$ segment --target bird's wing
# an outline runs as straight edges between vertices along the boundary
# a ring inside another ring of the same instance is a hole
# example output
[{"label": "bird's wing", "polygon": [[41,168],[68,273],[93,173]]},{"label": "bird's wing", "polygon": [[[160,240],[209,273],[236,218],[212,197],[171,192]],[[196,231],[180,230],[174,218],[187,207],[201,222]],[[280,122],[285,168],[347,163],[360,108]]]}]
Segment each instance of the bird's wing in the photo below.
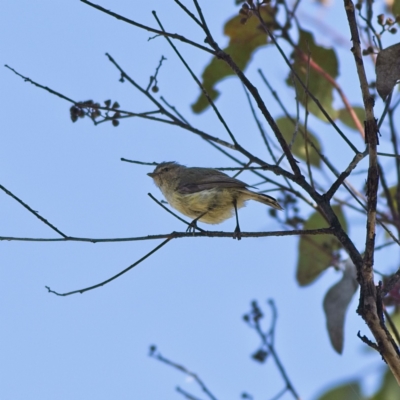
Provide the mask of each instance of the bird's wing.
[{"label": "bird's wing", "polygon": [[[199,192],[205,190],[210,190],[216,188],[246,188],[247,184],[237,179],[230,177],[222,172],[211,169],[206,169],[205,167],[201,178],[198,177],[198,172],[191,173],[186,176],[180,183],[177,189],[181,194],[187,194]],[[186,171],[186,173],[192,171]]]}]

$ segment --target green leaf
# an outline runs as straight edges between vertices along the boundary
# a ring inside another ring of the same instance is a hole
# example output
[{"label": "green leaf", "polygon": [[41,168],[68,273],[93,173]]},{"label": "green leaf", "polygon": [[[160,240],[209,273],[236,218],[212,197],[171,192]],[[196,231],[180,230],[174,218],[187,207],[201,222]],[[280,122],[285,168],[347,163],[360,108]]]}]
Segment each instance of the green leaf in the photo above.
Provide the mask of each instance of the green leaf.
[{"label": "green leaf", "polygon": [[[397,201],[396,197],[397,193],[397,185],[396,185],[389,188],[389,192],[394,206],[396,210],[397,208]],[[386,194],[384,190],[383,189],[379,196],[386,199]],[[387,204],[389,204],[388,202]]]},{"label": "green leaf", "polygon": [[320,397],[316,400],[362,400],[366,398],[361,395],[360,384],[356,381],[352,381],[354,382],[349,382],[341,386],[333,388],[326,392]]},{"label": "green leaf", "polygon": [[[297,48],[292,55],[293,63],[293,67],[295,71],[305,84],[308,80],[308,89],[319,101],[325,110],[332,119],[336,119],[337,113],[332,104],[333,100],[333,85],[310,65],[308,69],[308,54],[310,54],[311,60],[319,66],[323,72],[329,74],[334,80],[338,75],[338,63],[336,55],[333,49],[320,46],[315,43],[313,35],[309,32],[300,30],[299,42]],[[298,100],[304,105],[308,103],[308,111],[325,122],[326,120],[321,111],[310,97],[307,97],[305,92],[298,82],[296,84],[298,95]],[[293,79],[288,76],[287,83],[293,87]]]},{"label": "green leaf", "polygon": [[[299,255],[297,267],[297,281],[302,286],[312,283],[322,272],[330,266],[337,250],[341,248],[339,241],[332,235],[327,235],[304,235],[300,237],[299,244]],[[314,212],[305,223],[303,229],[316,229],[328,227],[327,223],[320,213]],[[347,232],[347,223],[340,206],[333,206],[332,208],[339,220],[344,230]]]},{"label": "green leaf", "polygon": [[[397,331],[400,331],[400,310],[397,308],[396,307],[394,312],[390,314],[390,317],[393,323],[393,324]],[[387,327],[392,336],[396,335],[395,334],[392,328],[389,324],[387,324],[388,325]],[[391,292],[389,292],[389,297],[391,294]],[[395,286],[394,291],[396,288]]]},{"label": "green leaf", "polygon": [[[297,133],[296,138],[291,148],[293,154],[298,157],[306,161],[307,161],[304,135],[305,129],[303,125],[299,124]],[[276,123],[281,131],[287,143],[290,144],[293,138],[295,130],[295,126],[293,122],[294,118],[291,119],[287,117],[282,117],[278,119],[277,118]],[[308,145],[308,151],[310,164],[320,168],[321,161],[319,156],[309,143]],[[307,135],[309,139],[313,142],[316,148],[321,152],[321,146],[318,140],[315,135],[307,131]]]},{"label": "green leaf", "polygon": [[391,10],[394,16],[399,15],[400,15],[400,0],[394,0],[392,6],[391,5]]},{"label": "green leaf", "polygon": [[370,400],[398,400],[400,397],[400,389],[391,371],[388,368],[383,379],[382,385],[380,389]]},{"label": "green leaf", "polygon": [[[351,117],[350,114],[346,108],[342,108],[342,109],[337,110],[337,118],[346,125],[351,128],[355,130],[357,130],[356,124],[355,123]],[[358,118],[358,119],[361,123],[362,127],[363,126],[363,122],[365,119],[365,110],[363,107],[359,107],[355,106],[357,107],[353,107],[353,109]]]},{"label": "green leaf", "polygon": [[[256,49],[267,44],[267,36],[265,32],[259,28],[259,20],[254,16],[248,19],[246,24],[242,24],[243,15],[238,15],[229,20],[225,25],[224,32],[230,39],[228,47],[223,50],[231,56],[233,60],[242,71],[245,69]],[[214,58],[206,67],[202,75],[202,83],[209,96],[214,100],[218,97],[219,93],[215,88],[216,84],[223,79],[234,74],[233,70],[227,65],[225,61]],[[192,107],[194,112],[199,113],[203,111],[209,106],[209,102],[202,92]],[[261,14],[265,22],[272,22],[274,10],[269,6],[265,6],[261,8]]]}]

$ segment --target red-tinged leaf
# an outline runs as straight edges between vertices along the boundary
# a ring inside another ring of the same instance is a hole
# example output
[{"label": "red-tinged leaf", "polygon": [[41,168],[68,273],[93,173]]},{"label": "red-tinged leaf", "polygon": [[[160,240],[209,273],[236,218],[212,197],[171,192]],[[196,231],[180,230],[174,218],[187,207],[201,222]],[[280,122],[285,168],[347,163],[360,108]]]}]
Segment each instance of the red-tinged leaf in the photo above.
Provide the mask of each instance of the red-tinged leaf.
[{"label": "red-tinged leaf", "polygon": [[[318,65],[320,69],[334,79],[338,77],[338,63],[335,51],[331,48],[327,48],[320,46],[315,43],[313,35],[309,32],[300,29],[298,48],[295,50],[292,55],[294,69],[305,84],[308,80],[308,89],[319,101],[325,110],[332,119],[336,119],[337,113],[333,107],[333,85],[320,73],[311,66],[308,67],[308,55],[310,55],[311,60]],[[325,122],[326,119],[316,104],[309,96],[307,97],[305,91],[296,83],[298,90],[298,98],[302,105],[308,104],[308,111]],[[289,85],[293,86],[293,79],[290,77],[286,80]]]},{"label": "red-tinged leaf", "polygon": [[[342,108],[342,109],[337,110],[337,118],[346,125],[351,128],[355,130],[357,130],[357,128],[356,124],[351,116],[349,112],[346,108]],[[357,117],[361,124],[361,126],[364,126],[365,114],[365,109],[362,107],[355,106],[353,109]]]}]

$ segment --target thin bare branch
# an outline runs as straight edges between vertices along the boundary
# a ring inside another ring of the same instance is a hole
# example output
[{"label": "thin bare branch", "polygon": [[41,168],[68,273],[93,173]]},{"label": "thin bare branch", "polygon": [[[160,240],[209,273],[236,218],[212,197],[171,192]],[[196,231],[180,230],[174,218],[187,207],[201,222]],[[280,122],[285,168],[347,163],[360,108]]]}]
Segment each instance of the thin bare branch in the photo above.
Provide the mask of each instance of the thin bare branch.
[{"label": "thin bare branch", "polygon": [[377,196],[379,179],[377,153],[378,139],[378,128],[374,113],[374,100],[369,91],[369,86],[364,66],[357,23],[355,15],[355,6],[351,0],[344,0],[344,6],[348,21],[353,45],[352,50],[359,80],[366,114],[365,129],[365,136],[369,151],[369,165],[367,181],[367,192],[368,198],[365,254],[362,265],[356,263],[358,278],[361,287],[358,311],[367,324],[375,338],[377,344],[373,347],[377,349],[388,365],[396,380],[400,385],[400,350],[385,326],[381,312],[382,306],[380,285],[376,287],[374,281],[373,269],[374,263],[374,254],[376,231],[376,216]]},{"label": "thin bare branch", "polygon": [[38,212],[34,210],[27,204],[19,198],[16,196],[2,185],[0,185],[0,189],[4,191],[4,192],[15,200],[19,203],[30,212],[37,218],[56,232],[65,238],[67,238],[67,235],[65,234],[57,228],[47,220],[41,216],[40,216]]},{"label": "thin bare branch", "polygon": [[[245,170],[252,171],[264,171],[265,169],[266,168],[260,166],[256,167],[248,166],[244,165],[241,167],[213,167],[213,169],[216,169],[222,171],[241,171]],[[156,166],[160,163],[154,162],[144,162],[136,160],[132,160],[124,158],[121,158],[121,161],[136,164],[148,166]]]},{"label": "thin bare branch", "polygon": [[[300,400],[300,397],[295,388],[288,375],[284,366],[277,353],[272,341],[276,327],[277,318],[277,314],[275,305],[272,299],[268,301],[272,310],[273,316],[272,323],[267,333],[264,332],[261,326],[261,319],[263,318],[263,314],[256,301],[253,301],[251,305],[251,310],[244,318],[248,325],[256,331],[262,342],[262,344],[265,348],[268,354],[271,355],[285,383],[285,392],[286,390],[290,391],[293,396],[296,400]],[[271,332],[273,333],[271,337]]]},{"label": "thin bare branch", "polygon": [[[89,238],[70,236],[63,238],[32,238],[22,237],[0,236],[0,241],[15,241],[38,242],[80,242],[95,243],[118,242],[124,242],[150,240],[156,240],[169,238],[171,239],[201,237],[209,237],[232,238],[234,234],[231,232],[213,231],[191,232],[175,232],[164,234],[152,235],[133,237],[111,238]],[[246,238],[280,236],[317,235],[326,234],[330,235],[335,234],[331,228],[319,228],[321,229],[305,230],[274,231],[262,232],[242,232],[242,237]]]},{"label": "thin bare branch", "polygon": [[289,390],[286,387],[284,388],[276,394],[273,398],[269,399],[270,400],[278,400]]},{"label": "thin bare branch", "polygon": [[[254,11],[262,26],[265,31],[269,36],[281,55],[287,65],[297,80],[312,99],[317,106],[323,114],[327,119],[331,125],[339,134],[342,138],[355,153],[359,153],[357,149],[340,129],[326,111],[319,101],[307,88],[305,84],[301,79],[293,68],[289,60],[273,34],[270,30],[259,12],[256,7],[253,7],[253,11]],[[288,36],[285,37],[293,47],[296,48],[296,45],[292,42]]]},{"label": "thin bare branch", "polygon": [[305,150],[307,163],[307,167],[308,173],[310,180],[310,184],[313,188],[315,187],[313,179],[309,153],[308,136],[308,117],[309,113],[308,108],[308,103],[309,95],[308,96],[309,89],[309,79],[310,67],[311,55],[309,50],[308,48],[307,61],[307,69],[306,80],[305,84],[307,89],[305,93],[306,93],[305,104],[304,130],[304,137],[305,135],[304,142]]},{"label": "thin bare branch", "polygon": [[129,271],[136,266],[142,262],[161,248],[169,242],[173,238],[168,238],[140,259],[122,271],[108,279],[102,282],[92,286],[68,292],[62,293],[57,292],[53,290],[48,286],[45,286],[49,293],[52,293],[58,296],[67,296],[79,293],[83,293],[97,288],[102,286],[116,279]]},{"label": "thin bare branch", "polygon": [[[193,0],[201,20],[206,34],[206,40],[215,51],[217,57],[225,61],[236,74],[252,95],[261,111],[274,133],[290,165],[295,176],[301,176],[301,173],[296,161],[293,156],[281,132],[274,119],[268,110],[257,89],[248,79],[232,59],[230,55],[221,50],[221,49],[213,38],[207,25],[197,0]],[[252,155],[244,150],[240,145],[235,146],[245,155],[252,159]]]},{"label": "thin bare branch", "polygon": [[153,87],[156,87],[157,85],[157,76],[162,65],[163,61],[168,60],[163,56],[162,56],[159,62],[159,64],[156,69],[155,74],[150,77],[150,80],[148,85],[146,89],[146,91],[150,90],[153,84]]},{"label": "thin bare branch", "polygon": [[273,152],[263,127],[259,119],[258,118],[249,94],[245,86],[243,85],[244,92],[246,96],[250,109],[259,131],[266,147],[271,157],[275,164],[277,164],[277,159]]},{"label": "thin bare branch", "polygon": [[[159,201],[150,193],[148,193],[148,196],[165,210],[179,220],[183,222],[187,225],[190,226],[191,224],[192,223],[188,222],[169,209]],[[204,230],[196,226],[196,230],[197,228],[200,232],[204,232]]]},{"label": "thin bare branch", "polygon": [[378,157],[379,156],[388,157],[397,158],[395,159],[400,160],[400,155],[396,154],[386,153],[381,152],[377,152]]},{"label": "thin bare branch", "polygon": [[176,4],[184,10],[186,14],[190,16],[193,20],[197,24],[203,29],[202,23],[199,20],[187,7],[178,0],[174,0]]},{"label": "thin bare branch", "polygon": [[[311,207],[315,209],[316,208],[315,204],[311,201],[300,192],[290,188],[292,187],[286,187],[280,183],[264,175],[257,171],[255,167],[251,167],[250,171],[254,174],[258,176],[263,179],[263,182],[267,182],[271,183],[275,185],[283,190],[288,191],[304,201],[307,204]],[[245,163],[241,161],[216,144],[210,141],[208,141],[209,144],[229,158],[234,161],[243,166],[245,166]],[[266,170],[265,166],[260,168],[263,170]]]},{"label": "thin bare branch", "polygon": [[27,77],[26,77],[19,73],[15,70],[7,65],[4,66],[9,69],[24,80],[25,81],[30,83],[37,87],[41,88],[58,97],[62,98],[62,99],[75,104],[75,101],[60,93],[55,91],[50,88],[39,84]]},{"label": "thin bare branch", "polygon": [[[262,160],[254,156],[240,146],[234,145],[220,139],[212,136],[191,126],[183,122],[165,109],[152,95],[134,81],[116,62],[109,54],[106,54],[109,59],[116,67],[120,72],[122,77],[126,79],[136,88],[153,102],[158,107],[160,112],[168,116],[172,120],[170,121],[149,116],[148,113],[135,114],[127,111],[125,113],[135,116],[175,125],[198,135],[209,142],[209,143],[214,142],[234,150],[238,150],[252,161],[260,165],[262,165],[265,170],[269,170],[278,175],[282,175],[296,182],[307,190],[307,184],[301,177],[299,178],[295,177],[287,171],[277,166],[267,164]],[[49,88],[39,84],[21,75],[15,71],[15,73],[38,87],[48,91],[53,94],[75,104],[79,104],[79,103]],[[110,110],[108,107],[97,107],[100,109]]]},{"label": "thin bare branch", "polygon": [[311,58],[310,65],[313,69],[315,71],[321,75],[328,82],[335,88],[339,95],[356,128],[359,132],[362,138],[365,138],[364,128],[361,123],[358,117],[343,90],[334,78],[331,76],[314,61]]},{"label": "thin bare branch", "polygon": [[156,166],[160,163],[154,162],[143,162],[135,160],[131,160],[123,158],[119,159],[124,162],[126,162],[136,164],[150,166]]},{"label": "thin bare branch", "polygon": [[379,352],[379,347],[373,342],[365,336],[366,335],[361,336],[360,331],[357,333],[357,337],[366,344],[373,349]]},{"label": "thin bare branch", "polygon": [[158,35],[178,40],[191,45],[209,53],[215,55],[214,51],[208,48],[190,40],[183,36],[178,34],[169,33],[162,30],[155,29],[145,25],[139,23],[113,12],[106,9],[87,0],[79,0],[82,2],[96,9],[117,19],[140,28],[157,34]]},{"label": "thin bare branch", "polygon": [[358,164],[367,154],[368,153],[357,153],[352,160],[346,170],[341,173],[337,179],[332,185],[330,189],[327,191],[325,195],[326,199],[330,200],[345,180],[351,173]]},{"label": "thin bare branch", "polygon": [[[151,111],[139,113],[135,113],[130,111],[122,110],[119,108],[115,108],[98,105],[96,105],[96,110],[102,110],[108,112],[117,112],[124,115],[117,118],[122,119],[132,117],[137,117],[170,124],[176,124],[175,121],[171,121],[160,118],[154,117],[151,115],[163,113],[159,110]],[[84,108],[86,107],[82,102],[74,100],[46,86],[42,85],[35,81],[22,75],[12,68],[6,65],[6,67],[12,71],[26,81],[41,89],[42,89],[56,96],[73,104],[78,107]],[[103,120],[99,121],[92,119],[92,122],[96,125],[106,122],[111,121],[116,118],[112,117],[105,117]]]},{"label": "thin bare branch", "polygon": [[127,80],[137,89],[143,94],[159,108],[160,112],[171,118],[171,122],[165,121],[166,122],[178,126],[182,128],[190,131],[200,136],[204,139],[212,141],[229,148],[234,150],[236,149],[235,145],[229,143],[218,138],[214,137],[191,126],[183,122],[163,107],[161,103],[156,100],[149,92],[144,89],[133,80],[118,64],[107,52],[106,55],[110,61],[110,62],[114,64],[116,68],[120,71],[122,77]]},{"label": "thin bare branch", "polygon": [[168,103],[166,99],[162,96],[160,98],[166,105],[168,107],[182,120],[185,124],[189,126],[190,125],[189,123],[183,116],[175,107]]},{"label": "thin bare branch", "polygon": [[196,397],[184,390],[178,386],[176,389],[177,392],[183,395],[186,399],[191,400],[201,400],[200,398]]},{"label": "thin bare branch", "polygon": [[[310,139],[305,136],[304,132],[300,128],[300,132],[303,136],[308,142],[321,159],[322,161],[336,177],[337,179],[332,186],[324,196],[329,201],[330,199],[340,186],[342,184],[348,192],[360,205],[366,209],[359,199],[354,191],[349,185],[344,182],[348,175],[345,173],[340,174],[334,166],[328,159],[325,155],[320,152],[320,151]],[[297,124],[295,120],[291,116],[276,92],[272,87],[263,73],[260,69],[258,71],[262,79],[281,108],[287,118],[295,125]],[[361,154],[365,157],[367,155],[367,151],[363,153],[358,153],[356,155],[354,159],[350,164],[346,171],[351,172],[351,168],[355,168],[356,164],[352,164],[354,160],[358,160]]]},{"label": "thin bare branch", "polygon": [[[275,91],[268,81],[265,75],[260,68],[258,71],[263,81],[266,85],[282,110],[285,115],[292,123],[295,127],[297,125],[297,121],[295,121],[292,117],[279,97],[278,93]],[[333,165],[324,154],[321,153],[321,152],[310,138],[305,136],[305,133],[300,128],[300,132],[320,158],[321,160],[338,179],[339,173]],[[299,102],[296,102],[297,107]]]},{"label": "thin bare branch", "polygon": [[168,359],[161,355],[160,351],[159,353],[155,348],[152,348],[150,352],[150,356],[155,359],[180,371],[194,379],[204,393],[212,400],[217,400],[217,399],[211,392],[202,380],[198,376],[197,374],[189,370],[184,366]]},{"label": "thin bare branch", "polygon": [[[175,52],[190,74],[192,78],[200,88],[207,99],[209,103],[213,109],[217,117],[220,121],[224,127],[234,144],[236,149],[237,142],[232,132],[228,126],[225,120],[206,90],[200,81],[194,73],[188,64],[180,53],[176,47],[172,42],[169,37],[165,36],[166,39]],[[164,31],[164,28],[155,11],[152,12],[154,16],[161,29]]]}]

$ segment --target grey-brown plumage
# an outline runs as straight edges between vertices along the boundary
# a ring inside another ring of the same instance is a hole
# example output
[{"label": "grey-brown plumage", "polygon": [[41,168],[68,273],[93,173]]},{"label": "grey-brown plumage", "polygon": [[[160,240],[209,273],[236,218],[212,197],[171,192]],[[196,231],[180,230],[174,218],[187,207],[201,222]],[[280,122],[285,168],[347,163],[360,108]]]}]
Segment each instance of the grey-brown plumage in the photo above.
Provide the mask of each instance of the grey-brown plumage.
[{"label": "grey-brown plumage", "polygon": [[[279,210],[283,210],[281,206],[273,197],[263,194],[254,192],[248,189],[248,185],[240,180],[230,177],[224,173],[212,168],[186,167],[174,162],[163,162],[157,166],[153,172],[149,174],[165,196],[170,205],[182,213],[194,219],[194,225],[197,220],[203,222],[213,224],[217,224],[231,217],[236,209],[243,207],[246,200],[254,200],[262,203]],[[238,223],[236,230],[240,232]]]}]

